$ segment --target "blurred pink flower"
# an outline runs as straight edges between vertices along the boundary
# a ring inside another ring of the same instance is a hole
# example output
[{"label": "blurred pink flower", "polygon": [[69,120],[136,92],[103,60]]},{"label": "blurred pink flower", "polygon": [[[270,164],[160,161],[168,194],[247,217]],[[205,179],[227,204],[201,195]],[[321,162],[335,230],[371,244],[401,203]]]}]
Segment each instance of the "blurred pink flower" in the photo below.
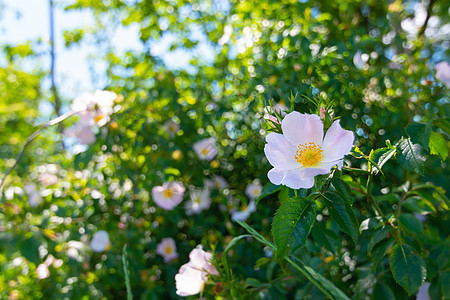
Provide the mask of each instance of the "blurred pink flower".
[{"label": "blurred pink flower", "polygon": [[303,114],[296,112],[290,112],[282,121],[281,125],[283,134],[273,133],[269,133],[266,137],[266,143],[264,151],[268,160],[273,167],[268,173],[268,177],[271,182],[276,185],[283,184],[293,189],[306,188],[311,188],[314,184],[314,178],[316,175],[329,173],[332,167],[337,165],[340,170],[343,165],[343,157],[350,152],[354,141],[354,136],[353,132],[342,129],[338,120],[333,123],[323,139],[323,124],[318,115]]},{"label": "blurred pink flower", "polygon": [[176,290],[177,295],[182,296],[187,296],[194,295],[199,293],[203,290],[204,286],[208,279],[209,274],[213,275],[217,275],[219,274],[217,270],[211,263],[212,258],[212,254],[204,251],[202,245],[198,245],[195,249],[192,250],[189,256],[190,260],[187,264],[182,265],[178,273],[175,277],[177,292]]},{"label": "blurred pink flower", "polygon": [[[271,121],[274,123],[279,124],[278,120],[275,116],[270,113],[273,112],[283,117],[286,115],[286,111],[289,109],[283,104],[281,103],[277,103],[272,106],[273,107],[268,106],[264,107],[264,114],[263,116],[265,120]],[[269,125],[273,127],[274,125],[270,122],[269,121]]]},{"label": "blurred pink flower", "polygon": [[36,189],[36,185],[33,183],[29,183],[24,186],[25,193],[26,192],[28,195],[28,203],[31,207],[35,207],[39,205],[40,204],[42,200],[37,190]]},{"label": "blurred pink flower", "polygon": [[153,187],[152,192],[153,201],[161,208],[167,210],[172,210],[182,201],[185,190],[185,188],[182,183],[177,181],[171,182],[166,182],[161,186],[157,186]]},{"label": "blurred pink flower", "polygon": [[49,277],[50,275],[50,271],[49,273],[48,267],[44,262],[43,264],[39,264],[37,268],[36,267],[37,277],[40,279],[44,279]]},{"label": "blurred pink flower", "polygon": [[178,257],[178,253],[176,251],[176,246],[175,242],[173,238],[163,238],[161,242],[157,245],[156,249],[156,253],[164,258],[164,262],[168,263],[169,262],[177,258]]},{"label": "blurred pink flower", "polygon": [[58,178],[56,175],[48,173],[43,173],[39,175],[38,179],[41,184],[45,186],[49,186],[54,184],[58,182]]},{"label": "blurred pink flower", "polygon": [[218,151],[218,150],[215,144],[215,139],[213,138],[208,138],[200,140],[193,145],[193,148],[196,153],[201,160],[206,160],[211,161],[217,155]]},{"label": "blurred pink flower", "polygon": [[439,63],[435,65],[436,71],[436,78],[442,82],[449,88],[450,88],[450,64],[447,62],[444,61]]},{"label": "blurred pink flower", "polygon": [[323,120],[325,119],[325,109],[322,105],[320,108],[320,119]]}]

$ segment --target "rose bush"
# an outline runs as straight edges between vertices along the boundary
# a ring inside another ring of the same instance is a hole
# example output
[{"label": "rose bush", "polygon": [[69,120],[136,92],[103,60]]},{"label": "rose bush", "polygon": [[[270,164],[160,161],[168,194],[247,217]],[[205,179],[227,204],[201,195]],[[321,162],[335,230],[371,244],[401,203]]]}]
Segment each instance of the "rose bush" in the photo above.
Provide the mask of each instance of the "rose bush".
[{"label": "rose bush", "polygon": [[[67,10],[90,10],[97,19],[96,26],[64,33],[67,47],[94,43],[106,68],[107,84],[97,92],[62,96],[68,114],[47,116],[37,110],[39,105],[56,105],[56,100],[47,94],[43,71],[27,72],[29,62],[38,60],[41,53],[32,51],[34,44],[4,46],[0,71],[0,170],[1,176],[0,239],[0,297],[15,299],[126,299],[155,299],[184,297],[214,299],[407,299],[416,295],[427,295],[432,299],[448,299],[448,265],[448,139],[449,135],[447,70],[448,43],[446,34],[448,5],[445,1],[416,2],[292,1],[185,2],[167,1],[75,1],[64,5]],[[107,39],[121,26],[138,26],[143,49],[120,54],[112,51]],[[152,51],[157,40],[176,38],[167,52],[178,51],[191,59],[187,67],[178,69]]]}]

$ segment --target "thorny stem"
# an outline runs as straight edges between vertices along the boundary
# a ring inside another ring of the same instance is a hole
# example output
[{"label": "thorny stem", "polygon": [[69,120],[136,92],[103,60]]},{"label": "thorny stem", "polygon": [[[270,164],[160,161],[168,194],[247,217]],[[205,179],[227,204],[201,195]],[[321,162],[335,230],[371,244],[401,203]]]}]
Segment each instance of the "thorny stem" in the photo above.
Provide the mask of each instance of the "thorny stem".
[{"label": "thorny stem", "polygon": [[402,244],[401,237],[401,233],[400,228],[398,222],[399,217],[401,213],[401,211],[402,205],[408,194],[408,192],[405,192],[402,196],[398,205],[398,209],[395,215],[396,223],[396,229],[395,234],[396,232],[396,238],[397,242],[399,245]]},{"label": "thorny stem", "polygon": [[371,193],[371,186],[373,178],[373,174],[371,171],[370,174],[369,174],[366,186],[366,190],[367,200],[372,204],[379,216],[384,217],[384,215],[381,209],[376,202],[373,197]]},{"label": "thorny stem", "polygon": [[74,112],[70,112],[53,119],[46,123],[44,123],[40,129],[36,131],[27,138],[27,140],[22,149],[17,156],[13,165],[7,171],[3,177],[0,183],[0,188],[2,188],[5,181],[7,177],[13,170],[18,164],[20,160],[28,145],[45,129],[50,126],[55,125],[60,123],[74,114],[76,113]]}]

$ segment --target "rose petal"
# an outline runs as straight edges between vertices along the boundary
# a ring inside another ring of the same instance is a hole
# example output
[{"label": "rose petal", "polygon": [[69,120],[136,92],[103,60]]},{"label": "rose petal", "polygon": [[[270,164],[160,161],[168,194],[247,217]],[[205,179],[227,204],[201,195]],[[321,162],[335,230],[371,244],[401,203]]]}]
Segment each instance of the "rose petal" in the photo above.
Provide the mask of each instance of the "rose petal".
[{"label": "rose petal", "polygon": [[321,145],[323,137],[323,124],[319,116],[316,115],[302,114],[294,111],[285,116],[285,117],[282,121],[282,125],[281,125],[285,139],[290,143],[296,148],[301,144],[312,142],[316,143],[317,145]]},{"label": "rose petal", "polygon": [[306,169],[298,169],[296,170],[292,170],[286,171],[286,174],[281,183],[293,189],[298,189],[303,188],[307,189],[311,188],[314,184],[314,176],[309,176],[311,175],[304,171],[308,170]]},{"label": "rose petal", "polygon": [[294,169],[299,167],[299,163],[295,160],[296,148],[289,143],[284,137],[283,135],[276,133],[269,133],[266,137],[266,143],[264,150],[266,156],[271,165],[280,170],[289,170]]},{"label": "rose petal", "polygon": [[177,292],[176,290],[177,295],[182,296],[187,296],[194,295],[200,293],[203,289],[205,282],[202,277],[202,271],[191,267],[189,264],[185,264],[180,268],[179,273],[175,275],[176,286]]},{"label": "rose petal", "polygon": [[283,179],[286,174],[286,171],[282,171],[274,168],[268,172],[268,177],[272,184],[279,185],[281,184]]},{"label": "rose petal", "polygon": [[349,154],[352,148],[354,140],[354,132],[342,129],[338,119],[331,126],[328,130],[324,139],[322,146],[324,158],[323,162],[331,162],[335,161],[337,164],[339,159],[340,161],[345,155]]}]

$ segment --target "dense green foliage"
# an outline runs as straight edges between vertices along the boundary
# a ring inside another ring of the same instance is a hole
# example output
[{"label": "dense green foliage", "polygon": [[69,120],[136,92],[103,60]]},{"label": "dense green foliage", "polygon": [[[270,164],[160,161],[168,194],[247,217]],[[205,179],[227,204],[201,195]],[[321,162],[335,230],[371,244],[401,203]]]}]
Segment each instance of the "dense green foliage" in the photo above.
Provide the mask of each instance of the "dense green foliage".
[{"label": "dense green foliage", "polygon": [[[174,277],[198,244],[215,253],[213,262],[220,275],[210,276],[202,295],[208,299],[409,299],[426,280],[431,299],[449,299],[449,244],[448,155],[450,127],[448,86],[436,79],[435,64],[449,58],[448,37],[441,29],[449,25],[449,1],[323,1],[160,1],[80,0],[62,4],[68,10],[91,10],[98,21],[94,28],[80,28],[64,34],[66,47],[95,43],[107,64],[108,85],[103,88],[118,94],[111,119],[102,127],[95,127],[96,140],[78,155],[68,141],[63,148],[62,128],[55,125],[45,129],[30,145],[3,185],[0,206],[0,298],[18,299],[125,299],[130,291],[135,299],[177,298]],[[270,166],[264,154],[265,137],[269,131],[281,132],[279,124],[264,120],[264,107],[270,103],[274,109],[278,103],[301,113],[319,114],[321,107],[325,108],[324,126],[327,130],[335,118],[340,118],[342,127],[355,133],[355,145],[341,170],[334,168],[329,175],[316,175],[314,188],[296,190],[272,185],[266,176]],[[0,67],[0,172],[5,175],[37,123],[42,121],[37,104],[55,99],[40,87],[45,71],[24,72],[23,63],[36,57],[30,44],[2,47],[6,64]],[[143,50],[118,55],[111,50],[108,38],[116,27],[138,24]],[[182,202],[174,210],[164,210],[155,205],[152,188],[176,179],[187,188]],[[170,50],[192,56],[188,69],[170,70],[160,57],[151,55],[154,43],[171,35],[177,37]],[[185,208],[191,189],[203,187],[216,176],[223,176],[228,186],[210,188],[212,203],[209,209],[189,216]],[[257,178],[264,186],[255,210],[244,224],[232,221],[230,211],[244,209],[252,203],[244,189]],[[213,160],[201,160],[192,147],[197,141],[213,137],[219,152]],[[175,240],[178,258],[167,263],[156,252],[157,245],[168,236]],[[89,245],[95,231],[107,230],[112,248],[94,253]],[[25,185],[34,182],[43,202],[32,208]],[[421,6],[427,18],[410,32],[404,22],[414,18]],[[49,276],[39,279],[36,269],[47,260]],[[73,116],[60,123],[70,129],[81,117]],[[167,129],[168,119],[181,127],[173,136]],[[45,174],[56,176],[57,181],[45,182]],[[67,109],[79,92],[65,102]]]}]

